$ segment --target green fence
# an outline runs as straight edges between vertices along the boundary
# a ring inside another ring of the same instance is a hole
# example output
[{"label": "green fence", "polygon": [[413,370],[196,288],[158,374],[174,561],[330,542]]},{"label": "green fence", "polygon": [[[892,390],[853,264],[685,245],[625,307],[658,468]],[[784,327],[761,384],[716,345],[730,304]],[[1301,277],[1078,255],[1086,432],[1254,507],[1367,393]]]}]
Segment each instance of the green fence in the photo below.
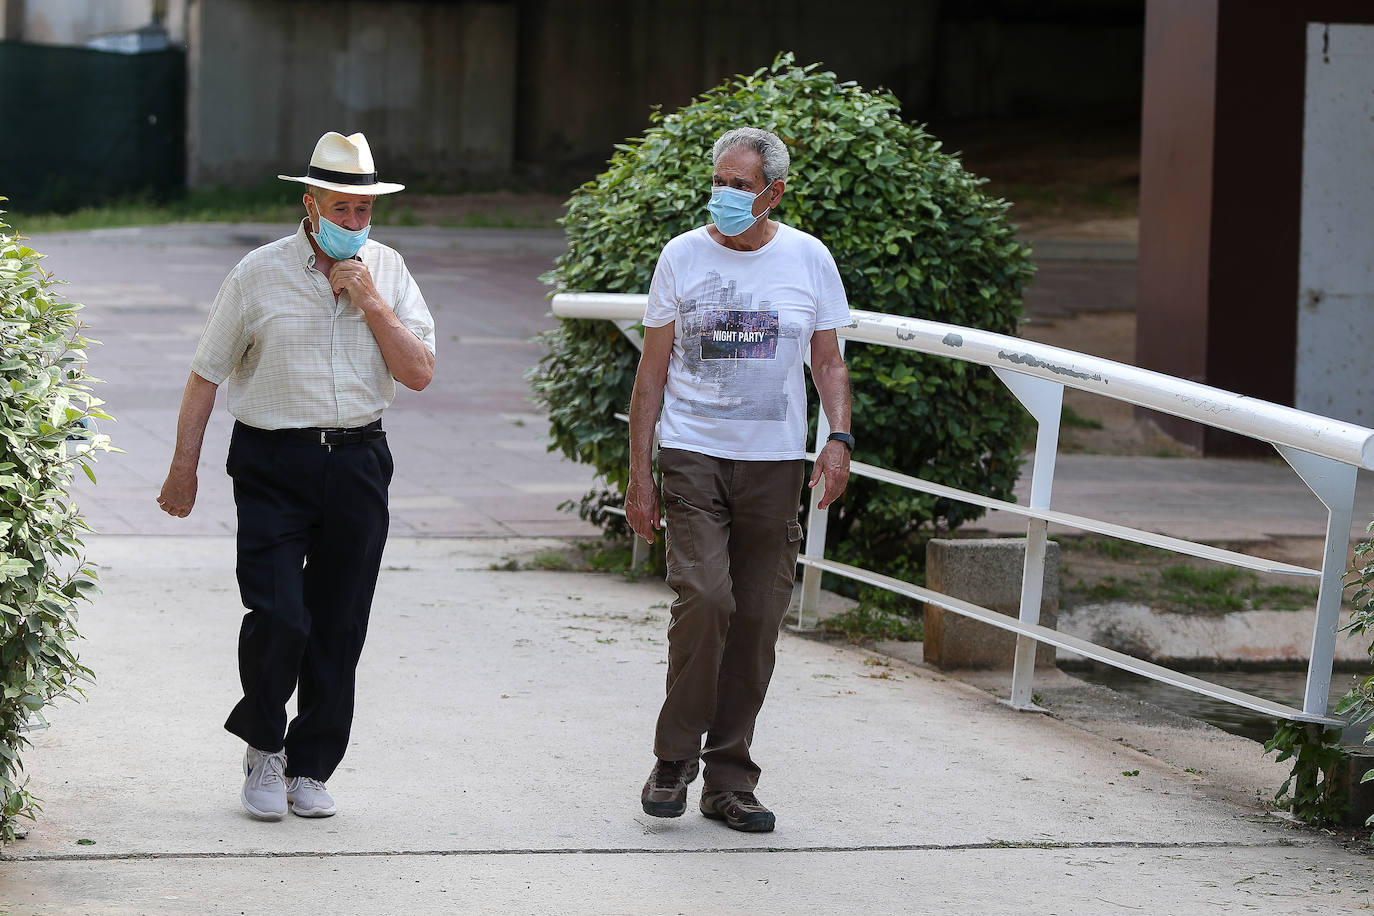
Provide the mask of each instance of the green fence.
[{"label": "green fence", "polygon": [[135,192],[163,196],[184,188],[186,55],[180,50],[130,54],[0,41],[0,91],[5,99],[0,114],[0,195],[11,198],[2,208],[24,213],[68,209]]}]

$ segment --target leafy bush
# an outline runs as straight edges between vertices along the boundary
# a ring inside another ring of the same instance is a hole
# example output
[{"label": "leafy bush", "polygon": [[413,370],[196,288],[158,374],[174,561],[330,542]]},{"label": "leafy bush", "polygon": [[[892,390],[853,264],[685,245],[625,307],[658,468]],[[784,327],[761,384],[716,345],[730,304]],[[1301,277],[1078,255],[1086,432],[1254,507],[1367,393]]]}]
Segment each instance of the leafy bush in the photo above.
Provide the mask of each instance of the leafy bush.
[{"label": "leafy bush", "polygon": [[94,590],[95,571],[84,562],[79,534],[88,528],[65,494],[76,465],[92,476],[90,448],[108,449],[108,438],[94,433],[89,418],[108,418],[92,395],[84,368],[86,340],[76,314],[82,306],[62,300],[52,289],[56,281],[37,264],[42,256],[30,249],[0,220],[0,711],[0,842],[13,841],[17,817],[33,818],[39,806],[22,782],[20,751],[29,744],[22,730],[33,721],[44,722],[42,709],[60,697],[78,694],[92,673],[79,663],[72,646],[77,638],[75,602]]},{"label": "leafy bush", "polygon": [[[1318,725],[1278,722],[1275,734],[1264,746],[1266,752],[1279,751],[1278,761],[1294,759],[1290,775],[1275,795],[1276,803],[1303,822],[1319,826],[1341,822],[1347,812],[1347,789],[1353,757],[1340,742],[1342,729],[1323,729]],[[1353,564],[1344,577],[1345,588],[1354,590],[1348,598],[1353,609],[1348,623],[1340,629],[1354,636],[1366,636],[1374,631],[1374,538],[1358,543],[1353,552]],[[1336,705],[1333,715],[1346,717],[1352,727],[1369,723],[1362,743],[1374,742],[1374,671],[1354,684]],[[1361,783],[1374,781],[1374,768],[1363,773]],[[1365,651],[1374,661],[1374,641]],[[1374,814],[1365,820],[1365,827],[1374,827]],[[1374,521],[1366,530],[1374,532]]]},{"label": "leafy bush", "polygon": [[[821,239],[832,250],[854,308],[925,318],[1012,334],[1017,330],[1022,286],[1032,273],[1028,253],[1004,218],[1009,204],[985,195],[981,183],[922,128],[903,122],[895,97],[862,89],[814,66],[797,67],[789,53],[749,76],[736,77],[673,114],[652,113],[647,133],[617,146],[606,171],[575,192],[563,221],[569,245],[546,279],[563,291],[646,292],[658,253],[671,237],[705,222],[712,167],[709,154],[714,139],[732,127],[753,126],[773,131],[787,143],[793,163],[778,218]],[[855,459],[1000,498],[1011,498],[1027,415],[988,370],[956,361],[852,343],[845,354],[854,390]],[[627,428],[613,414],[627,410],[639,355],[610,321],[568,320],[544,337],[550,352],[530,375],[536,397],[550,412],[554,444],[570,458],[594,465],[609,489],[582,502],[584,518],[621,497],[628,480]],[[854,477],[828,528],[832,555],[899,575],[914,575],[922,553],[915,544],[937,521],[951,529],[984,510]]]},{"label": "leafy bush", "polygon": [[1341,729],[1325,728],[1318,724],[1280,721],[1273,736],[1264,745],[1265,754],[1277,752],[1276,763],[1292,759],[1293,765],[1289,775],[1275,795],[1275,803],[1279,808],[1290,811],[1297,820],[1316,826],[1326,826],[1341,822],[1350,802],[1342,779],[1350,757],[1339,744]]}]

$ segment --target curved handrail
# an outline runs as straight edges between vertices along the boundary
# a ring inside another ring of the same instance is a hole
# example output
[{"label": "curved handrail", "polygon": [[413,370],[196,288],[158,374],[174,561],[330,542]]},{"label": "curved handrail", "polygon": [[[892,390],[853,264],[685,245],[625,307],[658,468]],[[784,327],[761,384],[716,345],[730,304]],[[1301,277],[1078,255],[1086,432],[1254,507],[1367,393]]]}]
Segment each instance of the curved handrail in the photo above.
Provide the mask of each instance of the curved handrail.
[{"label": "curved handrail", "polygon": [[[1015,337],[921,319],[851,309],[853,325],[838,329],[842,338],[959,359],[1034,376],[1254,438],[1297,449],[1374,471],[1374,429],[1352,424],[1129,365]],[[644,294],[560,293],[553,298],[553,313],[562,318],[641,319],[647,298]]]}]

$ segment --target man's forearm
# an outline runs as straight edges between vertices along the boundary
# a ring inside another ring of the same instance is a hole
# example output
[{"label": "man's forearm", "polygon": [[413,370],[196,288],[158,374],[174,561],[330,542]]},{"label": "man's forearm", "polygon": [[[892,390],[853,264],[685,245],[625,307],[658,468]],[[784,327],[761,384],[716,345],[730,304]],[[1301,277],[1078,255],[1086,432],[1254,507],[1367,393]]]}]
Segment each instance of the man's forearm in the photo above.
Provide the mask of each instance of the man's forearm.
[{"label": "man's forearm", "polygon": [[423,341],[402,324],[400,320],[387,305],[365,311],[366,319],[392,376],[408,388],[418,391],[424,389],[432,381],[435,358]]},{"label": "man's forearm", "polygon": [[848,370],[843,361],[821,367],[813,376],[826,418],[832,431],[851,432],[851,399]]},{"label": "man's forearm", "polygon": [[204,433],[213,408],[217,392],[217,385],[192,372],[189,376],[179,410],[176,443],[171,464],[173,470],[194,472],[198,465],[203,443]]},{"label": "man's forearm", "polygon": [[636,379],[629,413],[630,457],[630,478],[648,479],[652,472],[652,446],[655,428],[661,407],[663,385],[646,373],[640,373]]}]

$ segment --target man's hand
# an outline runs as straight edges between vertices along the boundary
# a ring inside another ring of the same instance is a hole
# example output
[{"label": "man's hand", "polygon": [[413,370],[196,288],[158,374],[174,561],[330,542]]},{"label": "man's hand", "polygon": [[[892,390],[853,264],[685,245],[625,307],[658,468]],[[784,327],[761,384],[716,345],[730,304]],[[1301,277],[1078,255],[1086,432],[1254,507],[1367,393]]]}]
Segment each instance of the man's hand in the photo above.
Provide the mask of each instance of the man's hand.
[{"label": "man's hand", "polygon": [[847,448],[840,441],[828,441],[818,455],[808,486],[814,488],[823,478],[825,483],[822,499],[816,507],[821,510],[825,510],[845,492],[849,474],[850,456]]},{"label": "man's hand", "polygon": [[194,468],[188,471],[173,468],[168,475],[157,498],[157,502],[162,510],[175,517],[185,517],[189,515],[194,505],[198,487],[198,478]]},{"label": "man's hand", "polygon": [[627,520],[634,532],[651,545],[655,540],[654,531],[662,528],[658,492],[651,482],[647,484],[640,479],[632,478],[626,493],[625,506]]},{"label": "man's hand", "polygon": [[367,267],[361,260],[355,259],[337,260],[330,270],[329,279],[331,289],[337,294],[347,292],[352,303],[366,312],[386,304],[374,284]]}]

